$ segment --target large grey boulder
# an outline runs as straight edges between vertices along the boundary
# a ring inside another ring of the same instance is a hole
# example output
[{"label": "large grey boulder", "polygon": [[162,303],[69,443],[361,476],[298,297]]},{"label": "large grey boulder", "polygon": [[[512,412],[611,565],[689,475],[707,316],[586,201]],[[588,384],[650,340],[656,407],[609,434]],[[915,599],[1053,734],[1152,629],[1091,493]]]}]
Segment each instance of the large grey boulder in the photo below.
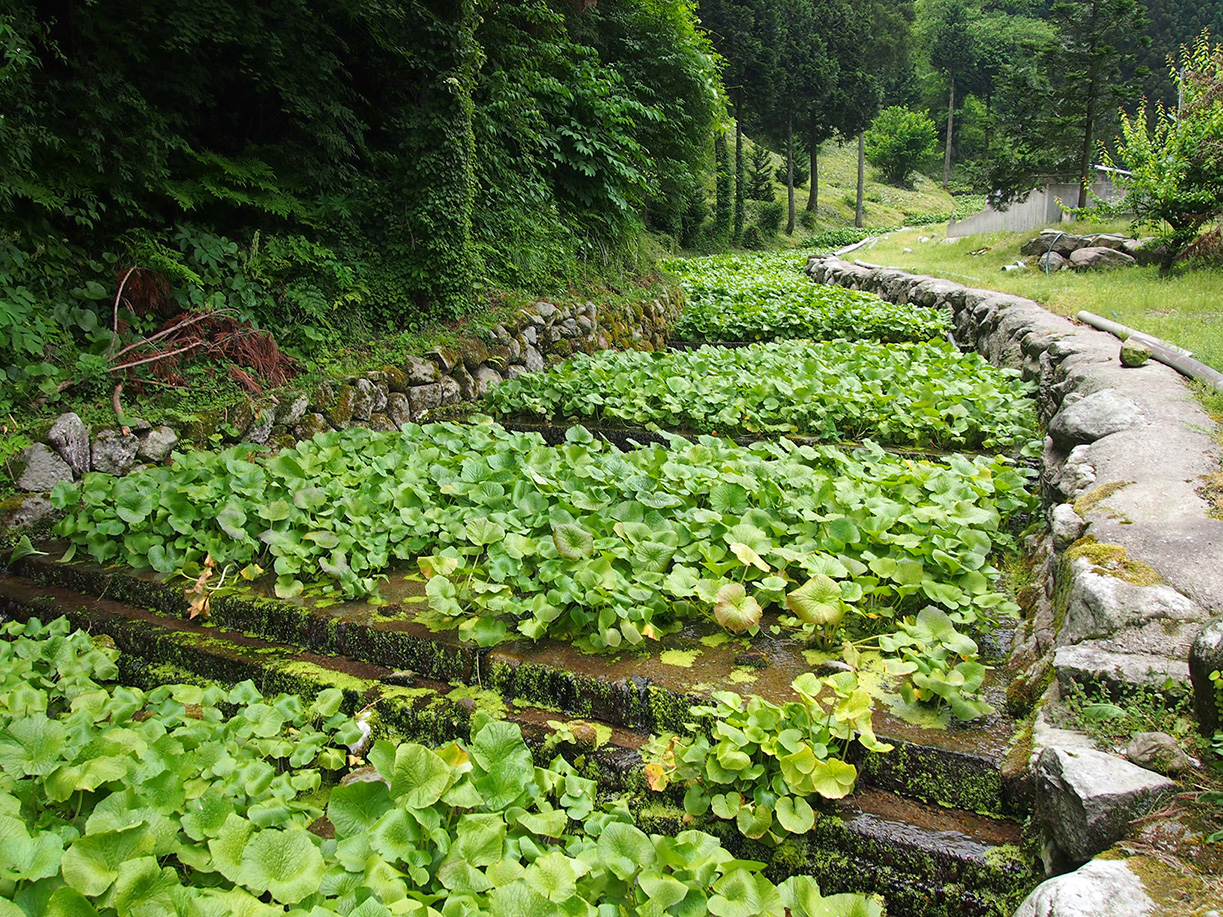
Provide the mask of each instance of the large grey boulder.
[{"label": "large grey boulder", "polygon": [[1151,237],[1138,240],[1133,240],[1124,247],[1124,251],[1134,257],[1138,265],[1142,266],[1158,264],[1162,263],[1167,255],[1167,249]]},{"label": "large grey boulder", "polygon": [[493,369],[487,366],[481,366],[475,370],[472,376],[475,387],[475,396],[480,397],[487,393],[490,389],[500,384],[503,380],[501,375]]},{"label": "large grey boulder", "polygon": [[1135,403],[1112,389],[1104,389],[1067,404],[1050,420],[1048,427],[1049,434],[1060,448],[1069,449],[1076,445],[1090,443],[1114,433],[1133,428],[1145,422],[1145,415]]},{"label": "large grey boulder", "polygon": [[275,420],[275,425],[291,427],[297,424],[305,414],[309,406],[309,399],[304,393],[286,392],[276,407]]},{"label": "large grey boulder", "polygon": [[1074,509],[1073,503],[1062,503],[1054,506],[1050,513],[1051,532],[1055,551],[1062,552],[1081,537],[1086,527],[1086,522]]},{"label": "large grey boulder", "polygon": [[[365,378],[358,378],[353,381],[352,412],[352,420],[366,423],[377,408],[380,394],[373,382]],[[385,407],[385,395],[381,401]]]},{"label": "large grey boulder", "polygon": [[[63,513],[55,509],[48,499],[41,493],[32,493],[5,501],[0,509],[0,531],[13,531],[23,529],[43,529]],[[30,534],[36,541],[40,536],[41,532],[35,531]]]},{"label": "large grey boulder", "polygon": [[412,421],[412,412],[408,397],[405,393],[391,392],[388,398],[388,404],[387,413],[396,428]]},{"label": "large grey boulder", "polygon": [[[1143,585],[1123,579],[1124,568],[1111,573],[1107,566],[1096,565],[1114,563],[1105,553],[1116,546],[1100,545],[1100,555],[1093,559],[1083,556],[1073,558],[1067,571],[1058,578],[1065,584],[1062,600],[1063,622],[1058,637],[1059,646],[1096,638],[1117,638],[1125,629],[1163,628],[1171,638],[1178,625],[1195,625],[1194,637],[1210,616],[1191,600],[1169,585]],[[1145,633],[1147,652],[1183,653],[1181,644],[1159,641],[1155,633]],[[1117,563],[1129,562],[1132,577],[1146,571],[1117,548]]]},{"label": "large grey boulder", "polygon": [[1112,248],[1100,246],[1087,246],[1073,251],[1070,255],[1070,267],[1077,271],[1099,270],[1136,264],[1136,259],[1122,251]]},{"label": "large grey boulder", "polygon": [[405,358],[403,369],[409,385],[425,385],[435,383],[440,379],[440,371],[437,365],[431,361],[410,356]]},{"label": "large grey boulder", "polygon": [[1082,748],[1047,747],[1041,754],[1035,770],[1036,798],[1036,819],[1046,834],[1066,857],[1074,862],[1083,862],[1103,851],[1126,835],[1132,822],[1148,812],[1161,800],[1175,791],[1175,785],[1171,780],[1106,753]]},{"label": "large grey boulder", "polygon": [[136,435],[109,428],[101,431],[95,438],[92,446],[91,461],[94,470],[118,476],[126,475],[131,469],[139,449],[140,442]]},{"label": "large grey boulder", "polygon": [[1133,735],[1126,749],[1126,757],[1132,763],[1144,768],[1166,774],[1174,774],[1186,772],[1193,769],[1199,763],[1189,756],[1172,736],[1162,732],[1141,732]]},{"label": "large grey boulder", "polygon": [[1215,686],[1210,678],[1212,672],[1223,672],[1223,617],[1213,621],[1203,629],[1192,645],[1189,657],[1189,670],[1194,693],[1194,706],[1202,733],[1206,737],[1212,737],[1216,731],[1223,729],[1223,712],[1220,708]]},{"label": "large grey boulder", "polygon": [[1050,251],[1054,252],[1064,257],[1068,256],[1074,251],[1086,245],[1088,240],[1080,236],[1055,230],[1045,230],[1038,236],[1023,244],[1020,249],[1020,255],[1040,255]]},{"label": "large grey boulder", "polygon": [[271,433],[276,418],[276,405],[266,405],[258,410],[244,437],[244,441],[260,445],[266,443]]},{"label": "large grey boulder", "polygon": [[14,463],[15,483],[19,489],[30,492],[40,492],[49,491],[61,482],[72,482],[74,478],[73,469],[55,452],[42,443],[36,443],[22,451]]},{"label": "large grey boulder", "polygon": [[410,413],[413,418],[419,417],[429,411],[438,408],[443,402],[443,389],[440,383],[413,386],[408,390],[407,395]]},{"label": "large grey boulder", "polygon": [[90,450],[88,430],[79,416],[72,411],[61,415],[52,426],[47,435],[47,440],[63,460],[69,465],[74,475],[78,479],[90,470]]},{"label": "large grey boulder", "polygon": [[1153,912],[1155,904],[1146,891],[1142,880],[1121,860],[1093,860],[1076,871],[1047,880],[1036,888],[1019,907],[1013,917],[1146,917]]},{"label": "large grey boulder", "polygon": [[1138,686],[1160,691],[1170,680],[1183,685],[1187,676],[1187,668],[1183,659],[1165,652],[1125,652],[1112,648],[1111,641],[1086,641],[1072,646],[1062,646],[1055,650],[1052,663],[1060,689],[1066,694],[1075,687],[1104,689],[1110,694]]},{"label": "large grey boulder", "polygon": [[[178,441],[178,437],[174,430],[167,426],[163,426],[150,430],[139,437],[138,455],[143,459],[154,462],[162,462],[170,455]],[[270,433],[270,423],[267,428]],[[268,437],[264,434],[264,441]]]},{"label": "large grey boulder", "polygon": [[1039,268],[1047,273],[1052,273],[1063,269],[1067,267],[1069,262],[1066,257],[1056,252],[1045,252],[1040,255],[1037,263]]},{"label": "large grey boulder", "polygon": [[1127,243],[1134,241],[1126,236],[1113,233],[1099,233],[1085,237],[1089,246],[1094,247],[1101,247],[1116,250],[1125,251]]},{"label": "large grey boulder", "polygon": [[545,364],[542,355],[534,346],[528,346],[524,349],[523,362],[525,369],[529,372],[534,372],[543,371]]}]

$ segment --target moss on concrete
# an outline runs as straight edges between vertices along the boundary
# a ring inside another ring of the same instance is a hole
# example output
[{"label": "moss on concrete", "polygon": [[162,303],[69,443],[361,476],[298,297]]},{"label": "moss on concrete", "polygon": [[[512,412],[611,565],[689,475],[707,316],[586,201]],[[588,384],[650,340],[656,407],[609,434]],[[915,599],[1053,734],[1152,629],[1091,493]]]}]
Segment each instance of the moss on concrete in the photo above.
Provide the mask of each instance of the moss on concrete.
[{"label": "moss on concrete", "polygon": [[1164,584],[1165,580],[1154,568],[1142,562],[1130,558],[1127,551],[1123,546],[1098,542],[1095,537],[1090,535],[1078,540],[1065,551],[1065,559],[1072,560],[1082,558],[1092,564],[1093,572],[1102,575],[1112,576],[1138,586],[1151,586]]},{"label": "moss on concrete", "polygon": [[1098,486],[1074,502],[1073,507],[1075,513],[1084,519],[1088,513],[1099,506],[1109,497],[1135,482],[1129,481],[1111,481]]}]

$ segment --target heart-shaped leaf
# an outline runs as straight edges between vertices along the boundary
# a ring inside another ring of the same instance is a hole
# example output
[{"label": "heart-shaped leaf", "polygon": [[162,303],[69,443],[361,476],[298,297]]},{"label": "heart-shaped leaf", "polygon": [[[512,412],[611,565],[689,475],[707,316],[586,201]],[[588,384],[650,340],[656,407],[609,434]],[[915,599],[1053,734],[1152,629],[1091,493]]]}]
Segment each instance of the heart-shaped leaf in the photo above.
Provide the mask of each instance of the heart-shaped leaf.
[{"label": "heart-shaped leaf", "polygon": [[826,575],[818,574],[813,576],[802,586],[787,595],[787,606],[804,622],[823,627],[835,627],[843,619],[846,609],[840,588],[836,582]]},{"label": "heart-shaped leaf", "polygon": [[748,596],[743,585],[738,583],[727,583],[718,590],[714,606],[715,617],[719,624],[728,630],[736,633],[746,631],[758,625],[762,614],[762,608],[753,597]]}]

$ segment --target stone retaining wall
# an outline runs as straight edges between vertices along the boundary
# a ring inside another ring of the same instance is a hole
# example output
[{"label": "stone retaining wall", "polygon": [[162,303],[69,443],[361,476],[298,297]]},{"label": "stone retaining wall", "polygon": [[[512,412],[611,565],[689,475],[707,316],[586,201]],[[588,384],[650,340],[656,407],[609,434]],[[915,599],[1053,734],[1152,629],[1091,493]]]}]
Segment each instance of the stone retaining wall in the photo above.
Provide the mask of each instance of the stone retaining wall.
[{"label": "stone retaining wall", "polygon": [[[1055,727],[1045,718],[1060,693],[1074,686],[1100,686],[1116,693],[1128,685],[1160,689],[1192,682],[1199,719],[1208,735],[1219,721],[1207,672],[1217,662],[1223,642],[1223,520],[1211,516],[1212,506],[1202,493],[1206,478],[1219,472],[1221,451],[1212,422],[1176,371],[1156,363],[1126,369],[1119,361],[1120,341],[1109,335],[1052,314],[1032,300],[900,271],[819,257],[810,259],[806,271],[815,281],[873,292],[890,301],[943,310],[950,315],[958,344],[975,349],[998,366],[1015,368],[1037,385],[1037,409],[1046,430],[1040,487],[1050,529],[1031,541],[1040,579],[1019,595],[1026,614],[1013,645],[1012,664],[1017,674],[1007,697],[1020,709],[1037,705],[1029,761],[1047,868],[1058,872],[1107,849],[1127,831],[1131,819],[1171,792],[1170,782],[1117,756],[1095,752],[1088,737]],[[1051,900],[1103,893],[1091,868],[1037,890]],[[1020,913],[1079,914],[1064,901],[1053,907],[1036,893]]]},{"label": "stone retaining wall", "polygon": [[287,387],[259,402],[241,403],[222,412],[178,424],[155,427],[142,421],[129,421],[126,431],[118,426],[89,430],[76,414],[62,414],[48,433],[46,442],[29,447],[11,464],[15,485],[32,496],[11,501],[0,509],[0,531],[21,527],[46,516],[51,507],[43,495],[61,481],[79,480],[89,470],[124,475],[144,464],[166,461],[175,449],[187,444],[209,448],[242,442],[281,447],[324,431],[359,426],[391,431],[406,422],[425,420],[437,408],[477,399],[505,379],[540,370],[580,352],[590,353],[603,349],[662,349],[682,302],[682,293],[664,291],[657,299],[596,305],[592,302],[565,307],[541,300],[493,328],[487,341],[471,337],[454,348],[440,348],[422,357],[407,357],[401,364],[358,375],[326,381],[310,389]]}]

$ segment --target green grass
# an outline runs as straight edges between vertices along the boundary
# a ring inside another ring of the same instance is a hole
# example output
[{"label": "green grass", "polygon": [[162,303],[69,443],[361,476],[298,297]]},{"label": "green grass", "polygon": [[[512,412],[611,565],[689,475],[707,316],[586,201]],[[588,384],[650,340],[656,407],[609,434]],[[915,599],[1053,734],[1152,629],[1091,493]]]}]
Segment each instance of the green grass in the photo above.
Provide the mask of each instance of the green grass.
[{"label": "green grass", "polygon": [[[1223,371],[1223,271],[1203,268],[1180,269],[1171,277],[1161,277],[1156,267],[1132,267],[1094,273],[1058,272],[1047,276],[1035,266],[1035,259],[1030,257],[1028,270],[1005,272],[1002,267],[1019,259],[1019,245],[1039,233],[1039,229],[1018,233],[989,233],[947,240],[945,223],[889,234],[872,247],[858,251],[854,256],[865,261],[955,280],[969,285],[1011,293],[1033,299],[1055,313],[1072,317],[1082,310],[1091,311],[1193,351],[1197,359]],[[1130,233],[1129,222],[1115,221],[1110,223],[1062,224],[1057,227],[1080,233],[1107,231]]]}]

